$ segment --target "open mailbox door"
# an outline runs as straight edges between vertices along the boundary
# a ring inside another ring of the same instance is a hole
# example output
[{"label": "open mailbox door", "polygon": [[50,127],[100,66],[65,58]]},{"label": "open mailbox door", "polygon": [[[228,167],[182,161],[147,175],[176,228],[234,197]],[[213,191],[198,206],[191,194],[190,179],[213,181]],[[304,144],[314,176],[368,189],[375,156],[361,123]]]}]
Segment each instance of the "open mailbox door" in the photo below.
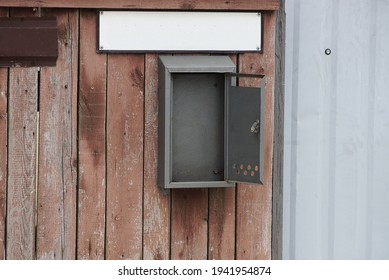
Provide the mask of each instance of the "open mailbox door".
[{"label": "open mailbox door", "polygon": [[[263,184],[263,159],[264,107],[265,79],[263,75],[251,75],[229,74],[226,80],[226,119],[225,132],[226,130],[225,145],[225,180],[227,181],[248,183]],[[247,87],[240,87],[232,85],[232,76],[261,77],[261,88]]]}]

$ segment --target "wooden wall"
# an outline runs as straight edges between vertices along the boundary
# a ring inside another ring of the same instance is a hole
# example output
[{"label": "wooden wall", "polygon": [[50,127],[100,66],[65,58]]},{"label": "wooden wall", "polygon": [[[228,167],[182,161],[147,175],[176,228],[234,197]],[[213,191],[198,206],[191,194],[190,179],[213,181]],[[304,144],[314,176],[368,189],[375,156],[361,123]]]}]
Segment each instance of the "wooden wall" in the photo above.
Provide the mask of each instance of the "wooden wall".
[{"label": "wooden wall", "polygon": [[[267,75],[265,126],[265,173],[263,186],[239,184],[235,189],[199,189],[164,191],[156,187],[157,149],[157,64],[158,54],[97,54],[95,50],[96,42],[96,10],[80,9],[45,9],[39,10],[12,8],[2,8],[0,16],[30,16],[49,15],[57,17],[59,28],[59,55],[56,67],[0,69],[0,259],[270,259],[272,250],[272,203],[275,49],[276,11],[263,12],[264,24],[263,53],[231,55],[241,73],[263,73]],[[258,86],[259,80],[241,79],[239,85]]]}]

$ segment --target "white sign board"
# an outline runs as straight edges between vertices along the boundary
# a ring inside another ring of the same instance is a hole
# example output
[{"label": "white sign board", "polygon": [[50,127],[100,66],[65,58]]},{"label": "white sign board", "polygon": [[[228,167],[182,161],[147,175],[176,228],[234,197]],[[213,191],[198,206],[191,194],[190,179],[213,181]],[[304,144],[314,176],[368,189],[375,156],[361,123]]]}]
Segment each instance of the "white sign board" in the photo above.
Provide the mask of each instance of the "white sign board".
[{"label": "white sign board", "polygon": [[261,17],[260,13],[239,12],[146,12],[136,11],[132,12],[126,11],[101,11],[99,18],[99,36],[98,45],[99,51],[106,52],[143,52],[147,51],[154,52],[184,52],[188,51],[211,52],[234,52],[257,51],[261,51]]}]

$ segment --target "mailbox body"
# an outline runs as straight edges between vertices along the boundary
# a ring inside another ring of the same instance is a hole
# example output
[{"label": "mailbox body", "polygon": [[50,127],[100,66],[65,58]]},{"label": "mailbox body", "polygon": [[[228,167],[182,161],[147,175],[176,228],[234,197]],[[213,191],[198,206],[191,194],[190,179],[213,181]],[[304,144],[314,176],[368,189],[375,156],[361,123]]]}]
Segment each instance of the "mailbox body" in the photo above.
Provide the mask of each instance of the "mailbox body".
[{"label": "mailbox body", "polygon": [[[263,94],[264,88],[250,88],[236,87],[233,75],[237,69],[228,56],[160,56],[159,63],[159,124],[158,185],[165,188],[233,187],[236,182],[261,183],[263,174],[263,125],[261,125],[263,118]],[[259,125],[257,129],[253,134],[250,130],[257,120]]]}]

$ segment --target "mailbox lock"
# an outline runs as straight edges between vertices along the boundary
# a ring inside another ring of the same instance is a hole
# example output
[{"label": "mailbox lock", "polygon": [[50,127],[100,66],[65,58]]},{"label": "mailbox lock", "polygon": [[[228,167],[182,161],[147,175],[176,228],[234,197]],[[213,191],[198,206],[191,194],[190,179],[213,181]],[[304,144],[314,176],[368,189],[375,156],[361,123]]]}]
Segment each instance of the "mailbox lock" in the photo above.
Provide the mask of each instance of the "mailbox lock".
[{"label": "mailbox lock", "polygon": [[259,131],[260,125],[260,121],[257,119],[252,125],[250,131],[253,133],[257,134]]}]

